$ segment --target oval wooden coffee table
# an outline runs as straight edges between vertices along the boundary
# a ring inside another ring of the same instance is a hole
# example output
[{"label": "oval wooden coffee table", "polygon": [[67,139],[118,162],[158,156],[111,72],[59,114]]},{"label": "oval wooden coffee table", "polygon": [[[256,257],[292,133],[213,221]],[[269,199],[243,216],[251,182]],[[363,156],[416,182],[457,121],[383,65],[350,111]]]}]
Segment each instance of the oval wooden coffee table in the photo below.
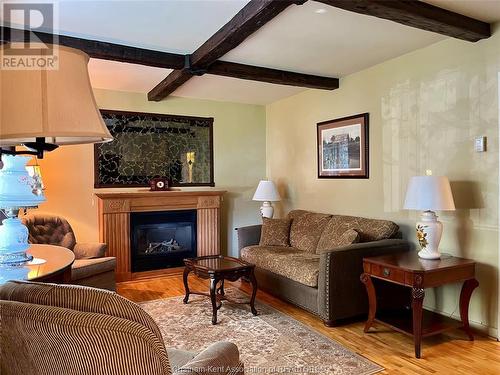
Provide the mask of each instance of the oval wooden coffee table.
[{"label": "oval wooden coffee table", "polygon": [[[246,262],[236,258],[217,255],[213,256],[208,256],[184,259],[185,268],[183,275],[183,279],[185,290],[185,295],[183,302],[187,305],[190,294],[204,295],[210,297],[212,305],[212,324],[217,324],[217,312],[222,305],[222,301],[226,300],[232,303],[245,304],[249,304],[253,315],[257,315],[257,311],[254,306],[257,289],[257,282],[254,273],[255,265]],[[247,302],[240,302],[232,301],[225,296],[224,287],[224,280],[235,281],[242,277],[247,277],[250,281],[253,287],[251,299]],[[190,291],[188,284],[188,276],[191,271],[196,275],[201,278],[210,280],[210,293],[196,292]],[[219,287],[216,286],[220,283]]]}]

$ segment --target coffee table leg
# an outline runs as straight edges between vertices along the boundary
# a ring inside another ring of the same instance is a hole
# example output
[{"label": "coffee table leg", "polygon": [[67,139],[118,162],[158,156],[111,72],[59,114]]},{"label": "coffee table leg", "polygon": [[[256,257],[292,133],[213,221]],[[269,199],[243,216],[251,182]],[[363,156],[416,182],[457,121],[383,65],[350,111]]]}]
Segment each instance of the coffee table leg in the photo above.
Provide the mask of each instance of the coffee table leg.
[{"label": "coffee table leg", "polygon": [[212,319],[212,323],[213,325],[217,324],[217,300],[216,296],[217,292],[217,281],[215,278],[211,278],[210,281],[210,295],[212,306],[213,314]]},{"label": "coffee table leg", "polygon": [[461,320],[463,324],[463,328],[465,332],[468,336],[470,341],[474,340],[472,332],[470,329],[468,317],[469,305],[470,299],[473,292],[479,285],[478,281],[475,279],[469,279],[464,282],[460,295],[460,312]]},{"label": "coffee table leg", "polygon": [[220,282],[220,287],[219,285],[218,291],[221,296],[224,296],[225,295],[224,286],[224,280],[223,278]]},{"label": "coffee table leg", "polygon": [[415,358],[421,358],[422,321],[423,309],[422,305],[425,294],[424,289],[420,288],[412,288],[412,301],[413,323],[413,329],[415,352]]},{"label": "coffee table leg", "polygon": [[191,270],[187,267],[184,268],[183,277],[183,282],[185,290],[185,296],[183,300],[184,304],[187,304],[189,299],[190,292],[188,284],[188,276]]},{"label": "coffee table leg", "polygon": [[251,311],[253,315],[257,315],[258,313],[254,306],[257,290],[257,281],[255,277],[253,269],[250,272],[250,281],[252,285],[252,295],[250,301],[250,303]]}]

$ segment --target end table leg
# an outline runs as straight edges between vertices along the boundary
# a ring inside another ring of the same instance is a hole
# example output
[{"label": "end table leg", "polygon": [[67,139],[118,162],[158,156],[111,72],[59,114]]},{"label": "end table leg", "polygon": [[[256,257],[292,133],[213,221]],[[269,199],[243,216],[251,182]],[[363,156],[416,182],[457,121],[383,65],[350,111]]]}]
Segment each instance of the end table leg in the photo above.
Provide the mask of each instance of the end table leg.
[{"label": "end table leg", "polygon": [[425,294],[424,289],[420,288],[412,288],[412,302],[413,324],[413,334],[414,338],[415,354],[416,358],[421,358],[421,347],[422,331],[423,301]]},{"label": "end table leg", "polygon": [[251,311],[253,315],[257,315],[258,313],[254,306],[256,296],[257,292],[257,281],[255,277],[253,269],[250,272],[249,278],[252,285],[252,295],[250,301],[250,303]]},{"label": "end table leg", "polygon": [[186,304],[188,303],[190,292],[188,284],[188,276],[191,270],[187,267],[184,268],[183,277],[183,282],[185,290],[185,296],[183,300],[183,303]]},{"label": "end table leg", "polygon": [[210,295],[212,306],[213,313],[212,318],[212,323],[213,325],[217,324],[217,300],[216,296],[217,292],[217,281],[215,278],[211,278],[210,281]]},{"label": "end table leg", "polygon": [[474,339],[472,332],[470,329],[468,317],[469,305],[470,299],[473,292],[479,285],[479,282],[475,279],[470,279],[465,281],[462,287],[460,295],[460,312],[461,320],[463,324],[463,328],[465,332],[469,338],[472,342]]},{"label": "end table leg", "polygon": [[360,278],[361,282],[365,285],[367,291],[369,303],[369,307],[368,318],[365,324],[364,331],[365,333],[369,331],[370,328],[373,324],[375,318],[377,306],[375,289],[371,278],[369,274],[363,273]]}]

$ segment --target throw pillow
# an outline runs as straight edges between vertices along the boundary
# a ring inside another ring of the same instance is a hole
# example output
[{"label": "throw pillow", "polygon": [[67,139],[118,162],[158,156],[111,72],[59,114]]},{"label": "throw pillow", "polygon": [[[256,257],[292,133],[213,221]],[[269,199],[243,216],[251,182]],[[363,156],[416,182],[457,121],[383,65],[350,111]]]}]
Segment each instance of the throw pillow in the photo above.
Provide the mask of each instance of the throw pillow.
[{"label": "throw pillow", "polygon": [[325,227],[328,223],[332,215],[311,212],[303,211],[295,211],[295,213],[300,213],[293,218],[290,231],[290,243],[292,247],[314,254],[316,250],[318,242]]},{"label": "throw pillow", "polygon": [[287,219],[272,219],[263,217],[263,223],[261,233],[260,246],[290,246],[289,239],[291,220]]},{"label": "throw pillow", "polygon": [[358,243],[360,242],[360,235],[358,231],[354,229],[349,229],[339,236],[334,239],[330,238],[327,241],[323,235],[316,249],[318,254],[325,251],[332,250],[339,247],[347,246],[351,244]]}]

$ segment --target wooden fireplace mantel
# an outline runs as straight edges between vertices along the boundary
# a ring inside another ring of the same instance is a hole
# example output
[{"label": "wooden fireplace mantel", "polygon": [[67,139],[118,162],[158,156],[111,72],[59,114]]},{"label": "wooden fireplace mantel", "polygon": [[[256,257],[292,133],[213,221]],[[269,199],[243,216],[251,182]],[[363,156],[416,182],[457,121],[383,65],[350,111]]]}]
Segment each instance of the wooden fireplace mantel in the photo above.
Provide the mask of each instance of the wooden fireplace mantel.
[{"label": "wooden fireplace mantel", "polygon": [[95,194],[99,199],[98,209],[99,217],[99,231],[100,241],[108,244],[108,251],[107,255],[116,257],[117,262],[116,271],[116,281],[127,281],[139,277],[144,273],[131,273],[130,212],[148,212],[193,209],[197,210],[197,256],[220,254],[220,212],[224,191],[220,190],[186,191],[178,190],[155,192],[145,190],[100,192]]}]

